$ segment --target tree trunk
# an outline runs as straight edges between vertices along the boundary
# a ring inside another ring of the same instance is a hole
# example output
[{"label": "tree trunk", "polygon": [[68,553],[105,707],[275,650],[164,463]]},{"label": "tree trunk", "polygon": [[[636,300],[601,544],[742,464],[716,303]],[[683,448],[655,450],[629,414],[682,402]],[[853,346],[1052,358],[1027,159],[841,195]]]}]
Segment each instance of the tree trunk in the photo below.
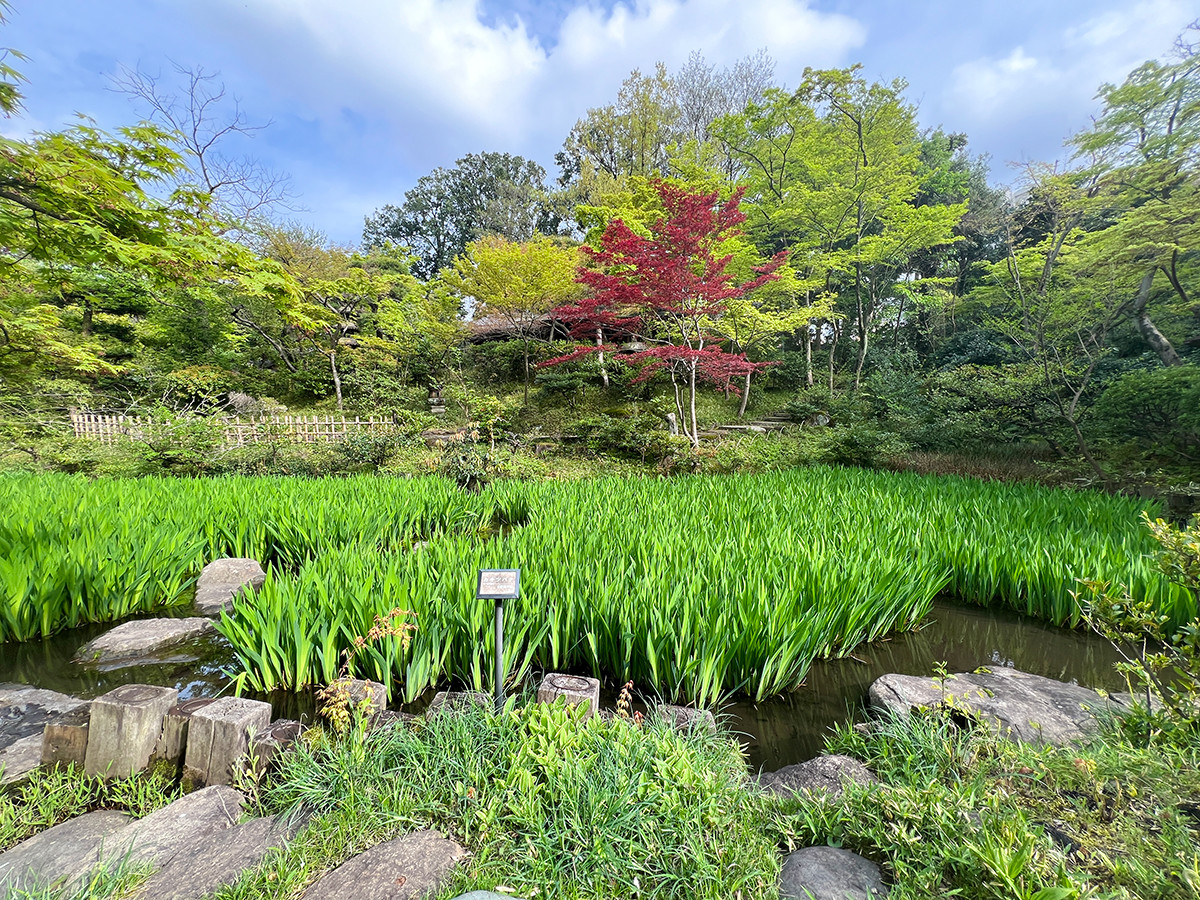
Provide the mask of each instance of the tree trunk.
[{"label": "tree trunk", "polygon": [[745,416],[751,384],[752,370],[746,370],[741,401],[737,415],[740,420]]},{"label": "tree trunk", "polygon": [[528,405],[529,397],[529,376],[530,372],[529,357],[529,346],[527,337],[523,337],[523,354],[524,376],[524,402]]},{"label": "tree trunk", "polygon": [[1141,280],[1133,307],[1134,318],[1139,331],[1149,347],[1157,354],[1164,365],[1169,367],[1182,365],[1182,360],[1168,339],[1159,330],[1151,319],[1147,310],[1151,287],[1156,269],[1151,269]]},{"label": "tree trunk", "polygon": [[813,335],[808,324],[805,328],[805,383],[807,388],[811,389],[814,385],[814,376],[812,360],[812,353]]},{"label": "tree trunk", "polygon": [[342,385],[340,375],[336,361],[336,349],[329,351],[332,375],[334,382],[337,405],[339,412],[343,411],[343,402]]},{"label": "tree trunk", "polygon": [[[609,385],[609,377],[607,372],[605,358],[602,348],[597,354],[602,384],[604,389],[608,389]],[[603,333],[601,328],[597,328],[595,341],[597,347],[603,347]]]},{"label": "tree trunk", "polygon": [[857,317],[856,328],[858,332],[859,342],[852,390],[856,393],[860,388],[862,372],[868,347],[868,330],[866,320],[866,312],[861,299],[858,295],[859,289],[856,284],[856,309]]},{"label": "tree trunk", "polygon": [[90,300],[86,296],[83,300],[83,307],[81,329],[82,336],[87,337],[91,336],[93,329],[93,308]]},{"label": "tree trunk", "polygon": [[689,370],[689,379],[688,383],[691,432],[691,441],[693,449],[698,449],[699,444],[697,414],[696,413],[696,374],[697,364],[695,359],[690,361]]}]

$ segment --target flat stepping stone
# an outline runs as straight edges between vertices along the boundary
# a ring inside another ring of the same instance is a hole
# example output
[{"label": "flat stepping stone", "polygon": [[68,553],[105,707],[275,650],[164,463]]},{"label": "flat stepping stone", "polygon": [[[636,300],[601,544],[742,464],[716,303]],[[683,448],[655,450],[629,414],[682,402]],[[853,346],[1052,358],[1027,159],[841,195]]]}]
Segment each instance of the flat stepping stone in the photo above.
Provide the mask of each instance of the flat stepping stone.
[{"label": "flat stepping stone", "polygon": [[888,896],[889,890],[883,881],[879,866],[849,851],[830,847],[808,847],[792,853],[784,860],[780,876],[780,900],[874,900]]},{"label": "flat stepping stone", "polygon": [[17,684],[0,684],[0,785],[11,785],[24,779],[41,764],[43,734],[47,725],[65,714],[88,708],[89,702],[53,691]]},{"label": "flat stepping stone", "polygon": [[1081,738],[1097,729],[1097,712],[1118,707],[1122,704],[1118,697],[1104,697],[1088,688],[1022,672],[1008,667],[991,667],[976,672],[952,675],[941,681],[936,678],[890,674],[881,677],[870,686],[869,695],[872,706],[904,715],[923,707],[947,706],[966,711],[996,726],[1000,734],[1018,742],[1062,745]]},{"label": "flat stepping stone", "polygon": [[[110,864],[125,863],[132,865],[145,863],[157,868],[167,865],[180,853],[184,853],[212,835],[225,835],[240,819],[243,798],[239,792],[227,786],[213,786],[192,793],[112,834],[103,847],[103,861]],[[76,878],[83,879],[102,859],[98,856],[76,870]]]},{"label": "flat stepping stone", "polygon": [[25,840],[6,852],[0,854],[0,897],[21,891],[49,887],[65,879],[84,866],[91,866],[98,857],[102,843],[131,822],[130,817],[120,812],[102,810],[88,813],[53,827]]},{"label": "flat stepping stone", "polygon": [[234,597],[244,589],[255,591],[263,585],[266,575],[261,565],[255,560],[247,558],[225,558],[210,562],[202,571],[197,583],[194,602],[195,611],[203,616],[218,617],[222,610],[232,610]]},{"label": "flat stepping stone", "polygon": [[216,632],[211,619],[200,617],[185,618],[159,618],[130,621],[118,626],[80,647],[76,655],[76,663],[104,670],[128,667],[161,661],[155,658],[164,651]]},{"label": "flat stepping stone", "polygon": [[760,788],[781,797],[822,794],[833,800],[843,795],[845,783],[865,785],[877,783],[875,776],[859,761],[845,755],[824,755],[799,764],[786,766],[774,772],[763,774],[759,780]]},{"label": "flat stepping stone", "polygon": [[302,895],[303,900],[408,900],[422,896],[436,889],[466,853],[463,847],[433,831],[419,831],[380,844],[349,860],[316,881]]},{"label": "flat stepping stone", "polygon": [[184,848],[142,886],[137,895],[138,900],[196,900],[238,881],[244,872],[257,866],[271,849],[283,846],[290,835],[287,827],[274,817],[265,817],[251,820],[228,829],[214,832]]}]

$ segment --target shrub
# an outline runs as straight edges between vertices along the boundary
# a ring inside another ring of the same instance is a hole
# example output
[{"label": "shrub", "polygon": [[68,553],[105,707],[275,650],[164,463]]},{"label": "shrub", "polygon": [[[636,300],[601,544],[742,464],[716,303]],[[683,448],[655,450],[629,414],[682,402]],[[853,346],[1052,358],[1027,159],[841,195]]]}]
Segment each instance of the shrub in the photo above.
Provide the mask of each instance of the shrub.
[{"label": "shrub", "polygon": [[857,423],[849,425],[832,427],[818,432],[815,442],[815,457],[820,462],[833,465],[875,468],[889,457],[903,452],[908,447],[900,438],[873,425]]},{"label": "shrub", "polygon": [[1092,408],[1092,428],[1100,436],[1114,442],[1134,445],[1139,449],[1156,455],[1167,454],[1189,460],[1200,459],[1200,367],[1181,366],[1129,372],[1117,378],[1107,386]]}]

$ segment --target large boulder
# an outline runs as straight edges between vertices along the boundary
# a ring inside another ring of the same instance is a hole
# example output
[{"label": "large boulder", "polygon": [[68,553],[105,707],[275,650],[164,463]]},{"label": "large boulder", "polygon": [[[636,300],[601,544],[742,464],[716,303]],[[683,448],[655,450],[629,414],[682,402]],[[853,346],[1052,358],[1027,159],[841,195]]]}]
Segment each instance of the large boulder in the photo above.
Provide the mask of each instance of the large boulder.
[{"label": "large boulder", "polygon": [[834,800],[840,797],[847,783],[866,785],[874,784],[878,781],[860,761],[841,755],[825,755],[798,764],[786,766],[774,772],[764,773],[759,780],[760,787],[764,790],[782,797],[807,794],[823,794]]},{"label": "large boulder", "polygon": [[102,669],[114,669],[161,661],[158,657],[162,652],[215,632],[212,620],[202,617],[184,618],[158,618],[130,621],[113,628],[81,647],[76,654],[77,663]]},{"label": "large boulder", "polygon": [[887,896],[890,890],[884,883],[878,866],[850,851],[828,847],[808,847],[790,854],[784,861],[780,875],[780,900],[876,900]]},{"label": "large boulder", "polygon": [[257,590],[264,584],[266,575],[261,565],[255,560],[247,558],[225,558],[213,561],[204,567],[197,582],[194,605],[196,612],[203,616],[217,617],[221,611],[231,609],[234,597],[244,589]]},{"label": "large boulder", "polygon": [[929,677],[888,674],[875,681],[869,689],[870,704],[875,708],[904,715],[921,708],[947,708],[995,725],[1002,735],[1021,742],[1061,745],[1080,738],[1095,730],[1097,713],[1120,708],[1126,702],[1116,697],[1104,697],[1092,689],[1002,667],[982,668],[974,673],[955,674],[943,679]]}]

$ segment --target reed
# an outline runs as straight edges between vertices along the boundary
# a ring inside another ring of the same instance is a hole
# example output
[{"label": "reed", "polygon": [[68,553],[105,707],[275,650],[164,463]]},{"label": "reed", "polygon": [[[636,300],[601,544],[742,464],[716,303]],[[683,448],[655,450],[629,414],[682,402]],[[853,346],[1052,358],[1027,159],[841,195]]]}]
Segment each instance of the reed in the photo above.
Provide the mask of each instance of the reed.
[{"label": "reed", "polygon": [[0,499],[13,511],[0,526],[0,572],[8,595],[0,636],[22,639],[183,599],[204,560],[226,555],[253,555],[268,564],[268,581],[256,597],[243,599],[218,624],[240,659],[239,686],[259,690],[298,689],[335,678],[343,651],[382,613],[397,606],[414,611],[418,629],[407,651],[396,642],[379,642],[356,657],[357,673],[383,681],[396,699],[411,700],[430,687],[452,681],[483,690],[490,689],[491,605],[473,599],[478,568],[520,567],[524,596],[507,608],[505,654],[514,681],[542,668],[588,672],[617,684],[632,680],[672,698],[710,704],[735,691],[762,698],[797,687],[814,659],[849,653],[857,644],[918,625],[940,593],[982,605],[1001,605],[1066,626],[1081,622],[1072,593],[1081,577],[1118,581],[1151,598],[1174,623],[1194,615],[1194,599],[1161,577],[1148,555],[1154,544],[1137,521],[1144,504],[1120,497],[946,477],[810,468],[762,475],[497,484],[473,496],[438,478],[305,480],[232,478],[198,481],[89,482],[71,477],[0,478]]}]

